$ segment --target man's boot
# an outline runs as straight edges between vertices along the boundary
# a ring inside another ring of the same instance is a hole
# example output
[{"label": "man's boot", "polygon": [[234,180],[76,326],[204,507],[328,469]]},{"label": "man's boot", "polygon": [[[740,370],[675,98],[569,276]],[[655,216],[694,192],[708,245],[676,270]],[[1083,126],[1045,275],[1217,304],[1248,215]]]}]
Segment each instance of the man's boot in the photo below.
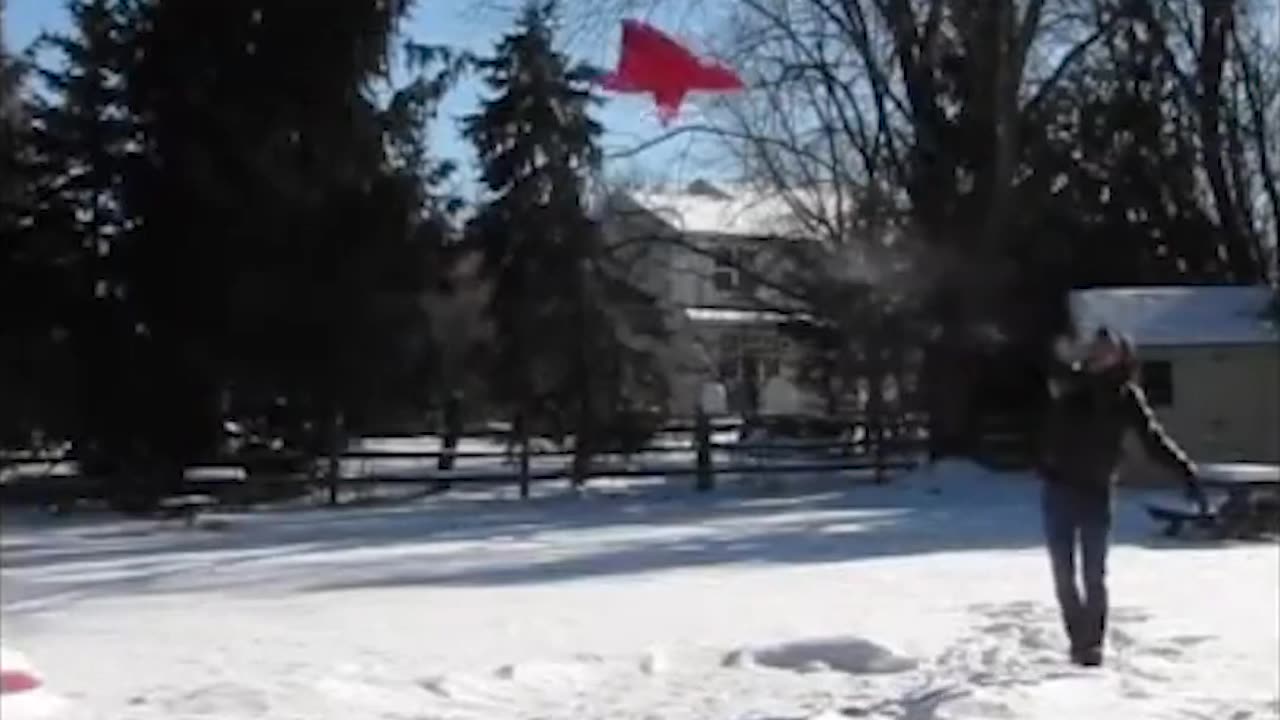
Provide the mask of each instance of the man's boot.
[{"label": "man's boot", "polygon": [[1087,667],[1097,667],[1102,665],[1104,656],[1105,622],[1105,613],[1085,610],[1077,629],[1078,645],[1073,645],[1072,660],[1078,664]]}]

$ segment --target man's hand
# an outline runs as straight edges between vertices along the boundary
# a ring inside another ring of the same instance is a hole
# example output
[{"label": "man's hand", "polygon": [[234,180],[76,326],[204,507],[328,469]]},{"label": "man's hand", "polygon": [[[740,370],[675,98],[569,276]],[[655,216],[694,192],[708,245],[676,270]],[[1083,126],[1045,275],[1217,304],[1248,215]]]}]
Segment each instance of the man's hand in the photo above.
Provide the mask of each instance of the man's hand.
[{"label": "man's hand", "polygon": [[1184,492],[1187,499],[1196,505],[1198,510],[1201,515],[1208,515],[1210,511],[1207,497],[1198,479],[1193,477],[1188,479]]}]

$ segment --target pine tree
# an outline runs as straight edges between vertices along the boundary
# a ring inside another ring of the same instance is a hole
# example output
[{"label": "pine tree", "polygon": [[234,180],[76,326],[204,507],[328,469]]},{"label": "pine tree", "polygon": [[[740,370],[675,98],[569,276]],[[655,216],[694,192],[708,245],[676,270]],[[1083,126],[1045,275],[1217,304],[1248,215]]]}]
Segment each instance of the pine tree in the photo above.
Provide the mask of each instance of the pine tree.
[{"label": "pine tree", "polygon": [[555,5],[535,2],[526,6],[516,28],[498,43],[493,56],[479,63],[493,97],[484,102],[480,111],[465,120],[465,134],[475,144],[490,197],[468,230],[480,249],[493,290],[489,309],[498,341],[492,386],[499,402],[512,410],[519,434],[537,430],[564,436],[572,427],[575,443],[575,483],[586,481],[590,454],[604,443],[600,433],[633,401],[626,388],[652,388],[661,384],[656,372],[642,362],[646,351],[630,348],[619,336],[627,324],[652,312],[652,300],[621,281],[622,273],[609,265],[598,226],[590,219],[586,204],[586,183],[601,161],[596,141],[602,129],[588,113],[594,101],[585,84],[591,73],[584,67],[574,67],[555,49],[551,26]]},{"label": "pine tree", "polygon": [[21,93],[23,78],[22,66],[8,51],[4,44],[4,0],[0,0],[0,396],[7,398],[0,410],[0,442],[24,442],[38,424],[40,389],[34,370],[40,365],[35,360],[37,347],[48,348],[48,323],[18,309],[30,302],[32,268],[26,260],[26,249],[20,240],[30,199],[28,177],[24,167],[30,138],[23,130],[23,113]]},{"label": "pine tree", "polygon": [[[12,143],[12,137],[8,134],[14,130],[18,109],[18,95],[20,84],[20,69],[16,60],[12,58],[4,42],[4,19],[6,7],[5,0],[0,0],[0,124],[0,132],[7,133],[0,136],[0,142]],[[2,149],[11,150],[13,146],[6,144]]]},{"label": "pine tree", "polygon": [[11,307],[26,309],[14,320],[27,340],[18,359],[18,374],[37,395],[39,423],[49,430],[76,438],[87,454],[124,455],[136,427],[132,407],[131,357],[135,331],[120,269],[129,222],[121,201],[120,186],[129,157],[132,127],[121,91],[125,54],[120,32],[126,23],[119,3],[108,0],[77,0],[67,3],[73,26],[69,33],[41,37],[36,47],[56,53],[60,61],[55,67],[37,67],[33,73],[40,92],[31,92],[23,109],[31,121],[19,162],[24,199],[12,218],[6,243],[14,278],[3,284],[21,300]]},{"label": "pine tree", "polygon": [[430,188],[448,172],[425,156],[425,126],[447,79],[431,78],[395,92],[389,106],[379,105],[378,92],[389,78],[392,43],[409,8],[408,2],[350,3],[315,14],[311,3],[234,0],[216,3],[153,2],[147,7],[138,40],[145,51],[131,82],[130,99],[136,113],[149,119],[152,154],[131,187],[133,201],[148,221],[141,234],[138,291],[153,312],[151,327],[166,356],[189,362],[204,408],[226,392],[237,413],[258,413],[282,403],[288,408],[282,429],[327,428],[299,436],[310,451],[339,447],[343,434],[375,422],[424,383],[415,339],[426,335],[417,301],[427,282],[432,253],[444,233]]},{"label": "pine tree", "polygon": [[[45,91],[34,95],[35,221],[21,243],[37,293],[56,289],[41,329],[68,327],[80,370],[73,387],[78,407],[77,450],[142,483],[119,491],[145,504],[181,478],[181,468],[217,448],[224,414],[287,405],[286,425],[340,428],[348,417],[354,427],[402,410],[429,373],[419,339],[427,336],[420,298],[430,278],[433,255],[447,233],[448,201],[437,188],[450,171],[427,154],[427,123],[457,66],[433,77],[426,66],[440,59],[423,47],[414,50],[421,76],[385,99],[391,53],[410,2],[349,3],[317,15],[308,1],[229,0],[217,3],[175,3],[158,0],[73,0],[71,32],[42,41],[61,55],[61,63],[38,71]],[[313,448],[338,446],[341,437],[312,434]],[[310,21],[306,32],[298,32],[300,16]]]},{"label": "pine tree", "polygon": [[21,91],[23,80],[23,67],[16,58],[12,57],[4,43],[4,29],[5,0],[0,0],[0,237],[6,241],[0,248],[0,257],[5,263],[0,271],[8,267],[12,250],[12,239],[18,229],[17,220],[22,202],[25,178],[20,167],[20,156],[23,144],[27,139],[22,131],[23,121],[21,102]]}]

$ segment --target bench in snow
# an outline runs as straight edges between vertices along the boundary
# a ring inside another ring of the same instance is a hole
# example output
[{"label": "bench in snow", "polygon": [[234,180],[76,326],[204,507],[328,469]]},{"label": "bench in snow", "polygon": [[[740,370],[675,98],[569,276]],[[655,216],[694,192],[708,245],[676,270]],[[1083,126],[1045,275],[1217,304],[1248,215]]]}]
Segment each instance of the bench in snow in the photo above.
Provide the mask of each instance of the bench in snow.
[{"label": "bench in snow", "polygon": [[161,500],[158,506],[158,515],[165,519],[181,519],[188,525],[193,524],[198,513],[216,505],[217,501],[213,496],[202,494],[184,494],[167,497]]},{"label": "bench in snow", "polygon": [[1186,524],[1194,524],[1204,528],[1211,528],[1216,527],[1218,520],[1216,513],[1212,512],[1204,513],[1194,510],[1157,505],[1146,505],[1147,514],[1155,521],[1165,523],[1164,535],[1168,537],[1175,537],[1179,535]]},{"label": "bench in snow", "polygon": [[1280,499],[1238,494],[1220,503],[1207,514],[1188,509],[1154,505],[1147,505],[1147,512],[1155,521],[1166,523],[1165,536],[1176,537],[1187,523],[1192,523],[1210,532],[1213,537],[1220,539],[1253,539],[1280,532]]},{"label": "bench in snow", "polygon": [[1208,530],[1217,538],[1248,539],[1280,531],[1280,465],[1264,463],[1211,463],[1200,466],[1199,478],[1202,486],[1225,495],[1207,515],[1184,508],[1148,504],[1147,512],[1155,521],[1167,523],[1166,536],[1176,536],[1186,523],[1195,523]]}]

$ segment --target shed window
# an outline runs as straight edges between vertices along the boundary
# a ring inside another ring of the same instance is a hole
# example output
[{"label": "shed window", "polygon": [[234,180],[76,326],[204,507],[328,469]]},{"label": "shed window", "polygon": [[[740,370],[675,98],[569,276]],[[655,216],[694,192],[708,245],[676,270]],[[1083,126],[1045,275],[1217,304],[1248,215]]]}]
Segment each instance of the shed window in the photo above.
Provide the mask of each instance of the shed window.
[{"label": "shed window", "polygon": [[1165,407],[1173,405],[1174,397],[1173,376],[1171,363],[1167,361],[1145,361],[1142,367],[1142,382],[1144,391],[1152,407]]}]

